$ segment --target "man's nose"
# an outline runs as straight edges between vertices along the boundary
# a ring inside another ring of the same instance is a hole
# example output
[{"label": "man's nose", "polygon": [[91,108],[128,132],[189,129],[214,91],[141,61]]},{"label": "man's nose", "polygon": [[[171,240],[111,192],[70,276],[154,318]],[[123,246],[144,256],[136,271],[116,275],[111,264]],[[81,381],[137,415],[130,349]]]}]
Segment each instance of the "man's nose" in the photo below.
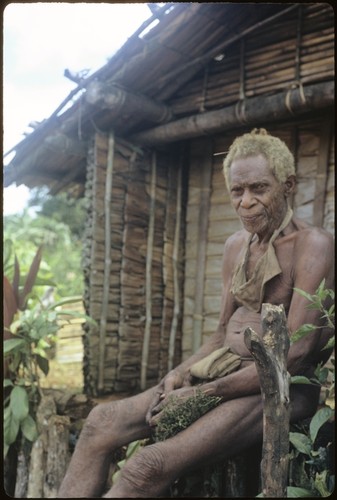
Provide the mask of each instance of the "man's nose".
[{"label": "man's nose", "polygon": [[254,198],[251,192],[247,189],[245,189],[242,195],[240,205],[244,208],[250,208],[254,203]]}]

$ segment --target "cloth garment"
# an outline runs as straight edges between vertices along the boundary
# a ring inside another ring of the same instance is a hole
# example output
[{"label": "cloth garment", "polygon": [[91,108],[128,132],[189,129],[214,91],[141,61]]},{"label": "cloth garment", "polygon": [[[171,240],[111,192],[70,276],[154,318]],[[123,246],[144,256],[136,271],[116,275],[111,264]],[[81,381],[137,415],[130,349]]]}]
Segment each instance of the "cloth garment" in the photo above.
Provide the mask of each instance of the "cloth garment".
[{"label": "cloth garment", "polygon": [[263,300],[265,284],[270,280],[282,272],[275,251],[273,243],[279,235],[289,223],[293,215],[292,209],[288,206],[284,219],[279,228],[275,230],[268,244],[267,250],[258,260],[251,278],[247,282],[246,277],[246,266],[248,259],[250,245],[254,234],[251,235],[247,243],[243,258],[236,268],[233,277],[231,291],[238,303],[245,307],[249,310],[255,312],[260,312]]},{"label": "cloth garment", "polygon": [[224,376],[236,370],[240,366],[241,360],[240,356],[231,352],[229,347],[225,346],[212,352],[210,355],[193,364],[190,370],[191,375],[202,380],[210,380]]}]

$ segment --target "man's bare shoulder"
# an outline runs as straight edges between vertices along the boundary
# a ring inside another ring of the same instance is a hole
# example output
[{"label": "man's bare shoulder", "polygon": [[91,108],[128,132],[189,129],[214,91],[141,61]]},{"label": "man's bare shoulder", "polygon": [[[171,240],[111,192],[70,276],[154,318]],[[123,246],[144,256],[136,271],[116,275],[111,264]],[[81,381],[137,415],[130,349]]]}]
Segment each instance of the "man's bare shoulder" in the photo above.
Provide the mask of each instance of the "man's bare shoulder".
[{"label": "man's bare shoulder", "polygon": [[249,237],[249,233],[244,229],[242,229],[232,234],[226,241],[225,246],[225,250],[237,249],[238,247],[241,248],[247,241]]},{"label": "man's bare shoulder", "polygon": [[333,250],[334,246],[334,240],[332,234],[323,228],[311,226],[305,222],[298,219],[293,219],[297,226],[296,243],[296,247],[308,251],[312,250],[313,248],[318,249],[329,249]]}]

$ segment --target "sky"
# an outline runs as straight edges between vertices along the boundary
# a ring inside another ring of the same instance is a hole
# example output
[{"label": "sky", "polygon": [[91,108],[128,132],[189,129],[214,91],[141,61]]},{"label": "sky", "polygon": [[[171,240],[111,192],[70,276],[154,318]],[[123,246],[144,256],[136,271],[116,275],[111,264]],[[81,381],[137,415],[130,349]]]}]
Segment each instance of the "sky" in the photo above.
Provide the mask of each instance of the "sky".
[{"label": "sky", "polygon": [[[49,3],[11,3],[4,9],[3,20],[3,151],[7,152],[25,137],[31,130],[30,123],[48,118],[58,106],[77,85],[63,75],[65,69],[77,72],[87,69],[90,74],[102,67],[126,41],[152,14],[146,3]],[[4,214],[21,212],[27,202],[29,191],[24,186],[4,188]]]}]

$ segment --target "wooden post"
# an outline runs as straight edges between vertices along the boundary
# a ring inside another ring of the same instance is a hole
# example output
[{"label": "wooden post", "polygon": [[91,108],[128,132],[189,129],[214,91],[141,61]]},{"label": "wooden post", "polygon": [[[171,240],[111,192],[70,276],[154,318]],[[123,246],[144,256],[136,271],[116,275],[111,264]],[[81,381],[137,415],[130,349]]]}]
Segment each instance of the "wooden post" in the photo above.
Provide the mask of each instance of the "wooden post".
[{"label": "wooden post", "polygon": [[37,413],[37,422],[40,434],[36,441],[34,442],[30,458],[28,488],[26,498],[57,498],[57,492],[65,473],[70,460],[69,445],[69,439],[70,417],[62,415],[57,415],[56,403],[53,396],[44,396],[41,401]]},{"label": "wooden post", "polygon": [[289,439],[289,375],[287,371],[287,356],[290,343],[283,305],[275,306],[268,304],[262,304],[262,340],[251,328],[247,328],[244,334],[246,346],[254,357],[260,379],[263,404],[263,443],[261,469],[262,492],[264,497],[279,498],[285,498],[287,494]]}]

